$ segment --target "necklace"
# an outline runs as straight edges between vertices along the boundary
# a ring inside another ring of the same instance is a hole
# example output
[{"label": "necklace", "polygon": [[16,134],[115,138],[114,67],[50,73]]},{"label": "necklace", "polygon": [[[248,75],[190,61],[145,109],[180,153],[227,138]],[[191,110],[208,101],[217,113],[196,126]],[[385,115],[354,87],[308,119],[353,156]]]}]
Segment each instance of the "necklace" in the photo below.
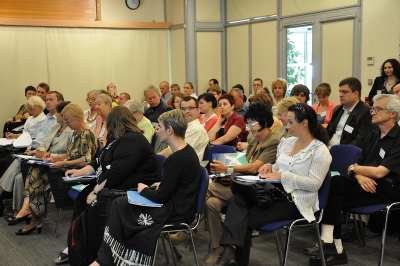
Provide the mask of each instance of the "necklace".
[{"label": "necklace", "polygon": [[98,115],[96,111],[96,115],[92,120],[90,114],[91,114],[91,110],[89,110],[86,120],[88,123],[91,123],[96,120]]}]

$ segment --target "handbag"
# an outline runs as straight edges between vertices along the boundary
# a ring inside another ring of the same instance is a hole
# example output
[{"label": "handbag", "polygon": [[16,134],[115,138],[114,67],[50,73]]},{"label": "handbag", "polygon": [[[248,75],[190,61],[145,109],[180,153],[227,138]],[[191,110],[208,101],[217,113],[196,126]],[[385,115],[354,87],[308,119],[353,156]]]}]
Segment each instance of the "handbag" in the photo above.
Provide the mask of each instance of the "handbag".
[{"label": "handbag", "polygon": [[230,187],[233,194],[239,194],[243,195],[252,201],[257,203],[258,206],[263,209],[267,208],[275,201],[285,200],[292,201],[291,196],[289,195],[283,190],[277,187],[270,183],[266,182],[246,182],[237,180],[237,173],[233,173],[231,176],[231,180]]}]

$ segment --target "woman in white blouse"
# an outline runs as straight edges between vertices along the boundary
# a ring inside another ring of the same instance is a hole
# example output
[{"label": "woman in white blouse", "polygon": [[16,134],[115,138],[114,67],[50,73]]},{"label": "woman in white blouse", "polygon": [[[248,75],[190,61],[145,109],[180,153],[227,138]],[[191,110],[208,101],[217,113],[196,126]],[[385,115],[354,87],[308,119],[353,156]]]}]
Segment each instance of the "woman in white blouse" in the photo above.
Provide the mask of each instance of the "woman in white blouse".
[{"label": "woman in white blouse", "polygon": [[274,201],[268,208],[261,208],[247,196],[240,194],[234,194],[229,201],[220,245],[224,246],[224,251],[216,265],[249,265],[251,238],[251,232],[266,224],[278,221],[304,217],[310,222],[314,220],[314,212],[318,211],[318,191],[329,169],[331,158],[327,145],[329,140],[326,130],[317,122],[317,116],[314,110],[306,104],[297,103],[289,107],[287,117],[288,121],[287,128],[292,137],[282,139],[278,147],[276,163],[263,165],[259,170],[260,176],[269,180],[280,180],[281,185],[275,184],[279,188],[284,189],[287,194],[292,195],[287,199]]}]

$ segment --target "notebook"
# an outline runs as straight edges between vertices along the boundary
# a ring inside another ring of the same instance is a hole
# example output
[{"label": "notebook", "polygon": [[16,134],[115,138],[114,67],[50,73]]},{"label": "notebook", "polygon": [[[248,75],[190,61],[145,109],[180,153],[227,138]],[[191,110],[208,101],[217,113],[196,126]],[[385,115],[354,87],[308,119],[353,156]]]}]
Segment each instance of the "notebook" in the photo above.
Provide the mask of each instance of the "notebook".
[{"label": "notebook", "polygon": [[150,200],[141,195],[136,191],[127,191],[128,201],[131,204],[142,206],[151,207],[159,207],[163,206],[163,204],[157,203]]}]

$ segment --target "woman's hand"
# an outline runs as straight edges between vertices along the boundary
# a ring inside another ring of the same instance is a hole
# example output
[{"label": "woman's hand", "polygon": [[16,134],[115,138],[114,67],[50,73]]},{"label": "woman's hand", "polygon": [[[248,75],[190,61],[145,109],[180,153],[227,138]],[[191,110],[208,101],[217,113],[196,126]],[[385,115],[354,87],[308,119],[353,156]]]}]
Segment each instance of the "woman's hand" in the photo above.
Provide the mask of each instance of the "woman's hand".
[{"label": "woman's hand", "polygon": [[74,177],[82,175],[78,173],[80,172],[79,171],[82,169],[69,169],[71,170],[67,170],[65,173],[65,176],[68,177]]},{"label": "woman's hand", "polygon": [[161,182],[156,182],[154,183],[149,187],[156,189],[154,190],[157,190]]},{"label": "woman's hand", "polygon": [[46,153],[45,151],[41,150],[35,150],[37,151],[33,151],[33,155],[34,154],[36,158],[43,158],[43,157]]},{"label": "woman's hand", "polygon": [[272,165],[270,164],[265,164],[259,168],[258,171],[258,172],[260,175],[265,174],[272,172]]},{"label": "woman's hand", "polygon": [[59,161],[55,162],[51,165],[48,167],[53,168],[58,168],[63,167],[65,166],[65,162],[63,161]]},{"label": "woman's hand", "polygon": [[227,166],[220,161],[216,160],[213,160],[213,163],[210,163],[210,170],[213,174],[218,173],[226,173],[227,171]]},{"label": "woman's hand", "polygon": [[221,114],[216,123],[220,125],[226,120],[224,116]]},{"label": "woman's hand", "polygon": [[265,179],[272,180],[281,180],[281,172],[271,172],[264,174],[260,174],[260,177]]},{"label": "woman's hand", "polygon": [[5,122],[8,124],[13,122],[14,120],[14,118],[10,118]]},{"label": "woman's hand", "polygon": [[139,183],[138,186],[137,191],[140,193],[143,189],[148,187],[148,186],[142,183]]},{"label": "woman's hand", "polygon": [[91,203],[97,199],[97,195],[95,195],[93,191],[88,195],[86,202],[87,202],[87,205],[93,204]]},{"label": "woman's hand", "polygon": [[241,151],[247,149],[248,145],[248,143],[246,142],[238,142],[237,145],[237,150]]},{"label": "woman's hand", "polygon": [[54,163],[55,161],[53,157],[51,156],[51,152],[49,153],[44,153],[44,156],[43,154],[42,158],[44,162]]}]

